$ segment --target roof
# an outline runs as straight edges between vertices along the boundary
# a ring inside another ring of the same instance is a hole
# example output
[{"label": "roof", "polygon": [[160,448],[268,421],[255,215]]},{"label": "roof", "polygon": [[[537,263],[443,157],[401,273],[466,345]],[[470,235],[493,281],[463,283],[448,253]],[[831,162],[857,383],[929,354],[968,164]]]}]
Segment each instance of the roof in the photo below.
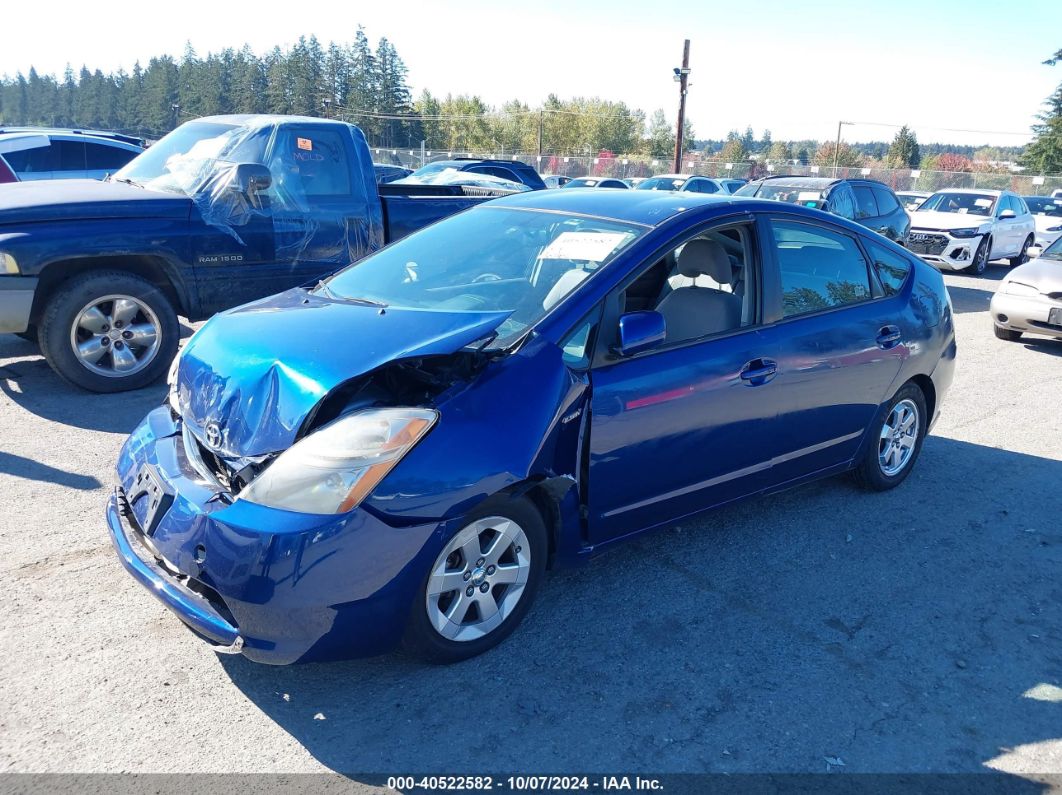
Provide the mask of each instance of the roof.
[{"label": "roof", "polygon": [[777,207],[777,202],[736,197],[726,194],[703,194],[687,192],[619,190],[614,191],[559,190],[555,191],[533,191],[490,201],[485,207],[503,206],[566,212],[612,219],[649,226],[656,226],[685,211],[696,207],[732,205],[736,204]]},{"label": "roof", "polygon": [[347,127],[354,126],[339,120],[305,116],[278,114],[224,114],[204,117],[193,119],[185,123],[204,122],[222,124],[229,124],[235,126],[260,127],[296,123],[341,125]]},{"label": "roof", "polygon": [[35,135],[56,136],[60,135],[69,136],[81,136],[102,139],[143,147],[143,139],[139,137],[115,132],[96,130],[72,128],[20,127],[7,126],[0,128],[0,135],[17,134],[24,135],[28,134]]},{"label": "roof", "polygon": [[962,194],[985,195],[999,197],[1004,193],[1010,191],[1005,191],[993,189],[981,189],[959,188],[942,188],[936,193],[957,193]]}]

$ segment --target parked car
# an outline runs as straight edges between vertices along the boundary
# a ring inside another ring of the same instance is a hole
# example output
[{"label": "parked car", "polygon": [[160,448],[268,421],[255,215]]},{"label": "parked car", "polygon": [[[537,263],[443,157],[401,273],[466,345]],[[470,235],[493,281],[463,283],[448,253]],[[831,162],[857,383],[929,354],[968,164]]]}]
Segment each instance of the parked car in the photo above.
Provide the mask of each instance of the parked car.
[{"label": "parked car", "polygon": [[553,189],[561,187],[568,183],[573,178],[563,175],[551,175],[543,177],[543,180],[546,188]]},{"label": "parked car", "polygon": [[1034,261],[1020,266],[1009,272],[1000,283],[991,300],[990,311],[996,337],[1009,341],[1017,341],[1025,334],[1043,335],[1062,340],[1062,239],[1058,238]]},{"label": "parked car", "polygon": [[373,163],[374,170],[377,184],[385,184],[390,183],[408,176],[413,173],[413,170],[398,165],[377,163]]},{"label": "parked car", "polygon": [[454,168],[446,168],[419,175],[415,173],[397,180],[390,184],[397,186],[412,185],[431,185],[464,186],[494,189],[509,193],[533,190],[526,184],[486,173],[459,170]]},{"label": "parked car", "polygon": [[600,188],[629,189],[628,185],[620,179],[588,176],[573,179],[563,186],[565,189],[572,188]]},{"label": "parked car", "polygon": [[621,180],[627,185],[627,187],[632,189],[636,187],[647,179],[642,177],[636,177],[634,178],[625,178]]},{"label": "parked car", "polygon": [[905,244],[912,221],[890,188],[882,183],[866,179],[838,179],[818,177],[777,176],[753,181],[737,191],[736,195],[771,199],[820,209],[856,222],[900,244]]},{"label": "parked car", "polygon": [[1042,250],[1049,246],[1062,235],[1062,197],[1056,199],[1047,197],[1035,196],[1021,197],[1033,215],[1035,226],[1035,236],[1034,245]]},{"label": "parked car", "polygon": [[0,330],[36,338],[49,364],[67,381],[93,391],[114,392],[143,386],[164,375],[178,346],[178,313],[193,320],[321,277],[431,222],[500,194],[496,190],[453,187],[376,185],[371,159],[360,129],[338,121],[284,116],[218,116],[188,122],[159,141],[105,183],[86,180],[18,182],[0,189]]},{"label": "parked car", "polygon": [[1013,267],[1028,261],[1028,251],[1035,238],[1035,222],[1022,197],[1008,191],[972,189],[947,189],[935,193],[911,214],[912,226],[907,247],[938,268],[955,271],[962,270],[975,275],[983,274],[989,261],[1007,257]]},{"label": "parked car", "polygon": [[546,185],[535,169],[524,162],[495,159],[457,158],[453,160],[437,161],[429,163],[414,171],[410,177],[419,181],[448,169],[479,174],[485,174],[526,185],[533,190],[545,189]]},{"label": "parked car", "polygon": [[0,160],[22,181],[62,179],[101,179],[123,167],[144,150],[141,140],[133,137],[94,131],[41,129],[31,128],[0,128]]},{"label": "parked car", "polygon": [[549,566],[576,565],[639,531],[672,525],[709,508],[849,470],[870,490],[891,489],[908,477],[951,383],[956,351],[951,304],[941,274],[902,248],[834,215],[773,202],[645,191],[556,190],[506,196],[421,230],[309,288],[300,288],[216,315],[188,340],[171,373],[168,404],[153,410],[125,442],[117,466],[118,487],[106,510],[112,540],[127,571],[216,649],[279,664],[379,653],[400,643],[439,662],[471,657],[501,642],[524,617]]},{"label": "parked car", "polygon": [[741,188],[748,183],[748,180],[735,178],[724,178],[716,180],[722,187],[725,192],[732,194],[736,193]]},{"label": "parked car", "polygon": [[691,192],[708,194],[721,193],[728,193],[721,183],[714,179],[697,175],[667,174],[648,178],[638,184],[635,189],[640,190],[654,190]]},{"label": "parked car", "polygon": [[1062,198],[1062,189],[1057,189],[1052,191],[1052,195],[1051,193],[1052,198]]},{"label": "parked car", "polygon": [[911,212],[915,211],[924,201],[932,195],[932,192],[924,191],[897,191],[895,194],[906,211]]}]

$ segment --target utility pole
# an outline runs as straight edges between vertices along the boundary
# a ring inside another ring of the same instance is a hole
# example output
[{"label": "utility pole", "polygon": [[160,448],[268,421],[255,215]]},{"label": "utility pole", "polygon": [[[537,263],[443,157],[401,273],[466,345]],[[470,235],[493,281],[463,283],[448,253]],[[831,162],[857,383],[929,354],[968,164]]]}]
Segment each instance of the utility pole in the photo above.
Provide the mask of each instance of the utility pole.
[{"label": "utility pole", "polygon": [[680,85],[680,98],[676,131],[676,140],[674,158],[674,173],[681,173],[681,165],[683,146],[683,138],[688,76],[690,72],[689,63],[690,40],[686,39],[684,43],[682,66],[674,70],[676,80]]},{"label": "utility pole", "polygon": [[839,121],[837,135],[833,160],[834,160],[833,166],[834,170],[833,176],[836,177],[838,165],[839,149],[841,138],[842,125],[848,124],[847,122]]},{"label": "utility pole", "polygon": [[174,103],[170,106],[174,113],[174,128],[180,125],[180,106],[178,103]]},{"label": "utility pole", "polygon": [[332,99],[327,97],[322,101],[324,118],[329,119],[331,118],[331,113]]},{"label": "utility pole", "polygon": [[540,163],[542,155],[543,121],[543,112],[540,108],[538,112],[538,124],[537,147],[538,162]]}]

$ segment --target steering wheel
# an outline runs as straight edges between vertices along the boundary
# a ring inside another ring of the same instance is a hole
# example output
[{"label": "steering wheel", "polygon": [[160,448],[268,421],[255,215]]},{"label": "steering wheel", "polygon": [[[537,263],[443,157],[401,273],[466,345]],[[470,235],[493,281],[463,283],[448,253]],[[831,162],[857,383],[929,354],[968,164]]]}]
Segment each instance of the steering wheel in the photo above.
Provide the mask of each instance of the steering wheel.
[{"label": "steering wheel", "polygon": [[501,281],[502,277],[493,273],[484,273],[474,278],[473,283],[480,283]]}]

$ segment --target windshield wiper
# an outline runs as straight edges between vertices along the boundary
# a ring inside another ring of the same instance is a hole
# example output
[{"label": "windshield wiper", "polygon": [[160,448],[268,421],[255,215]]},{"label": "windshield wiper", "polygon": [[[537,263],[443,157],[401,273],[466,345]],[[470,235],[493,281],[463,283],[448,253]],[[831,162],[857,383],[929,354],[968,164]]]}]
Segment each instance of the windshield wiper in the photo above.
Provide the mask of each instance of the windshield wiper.
[{"label": "windshield wiper", "polygon": [[110,181],[118,182],[138,187],[143,188],[143,185],[129,178],[116,178],[118,179],[111,178]]},{"label": "windshield wiper", "polygon": [[337,301],[359,305],[380,308],[386,308],[388,304],[378,301],[360,297],[351,297],[339,295],[333,292],[324,280],[320,280],[313,289],[322,293],[328,298]]}]

